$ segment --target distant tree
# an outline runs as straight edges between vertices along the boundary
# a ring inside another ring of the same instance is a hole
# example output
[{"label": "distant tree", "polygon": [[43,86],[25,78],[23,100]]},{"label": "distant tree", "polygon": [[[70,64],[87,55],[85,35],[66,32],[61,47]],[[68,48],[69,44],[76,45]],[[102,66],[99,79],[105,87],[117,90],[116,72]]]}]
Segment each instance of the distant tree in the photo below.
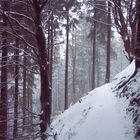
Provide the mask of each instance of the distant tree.
[{"label": "distant tree", "polygon": [[105,46],[107,41],[107,29],[108,25],[107,20],[107,8],[106,1],[92,0],[89,0],[85,1],[85,3],[87,6],[87,21],[91,23],[92,24],[91,29],[91,33],[90,31],[89,38],[93,41],[93,45],[92,62],[92,77],[91,84],[92,89],[100,85],[100,78],[102,74],[101,73],[101,67],[100,69],[101,62],[100,58],[101,56],[100,49],[101,47],[105,49],[106,48],[102,46]]},{"label": "distant tree", "polygon": [[70,7],[71,9],[73,5],[77,3],[74,3],[77,1],[75,0],[69,0],[68,3],[67,2],[65,9],[66,7],[66,22],[67,20],[66,27],[66,53],[65,57],[66,55],[65,60],[65,101],[64,108],[67,109],[68,107],[68,70],[69,58],[68,60],[69,56],[69,40],[70,26],[70,17],[69,13],[70,11]]},{"label": "distant tree", "polygon": [[107,31],[108,29],[107,34],[107,47],[106,51],[107,49],[106,53],[107,57],[106,64],[106,73],[105,82],[109,82],[110,80],[110,63],[111,49],[111,4],[109,0],[108,3],[108,27]]}]

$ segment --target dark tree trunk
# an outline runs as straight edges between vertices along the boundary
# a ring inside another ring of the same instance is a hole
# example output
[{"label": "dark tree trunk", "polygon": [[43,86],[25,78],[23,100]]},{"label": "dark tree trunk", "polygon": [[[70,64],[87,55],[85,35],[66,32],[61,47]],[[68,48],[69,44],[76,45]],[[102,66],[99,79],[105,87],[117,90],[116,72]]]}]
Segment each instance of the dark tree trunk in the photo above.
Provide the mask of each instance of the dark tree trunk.
[{"label": "dark tree trunk", "polygon": [[[96,66],[95,68],[96,62],[96,21],[94,20],[94,25],[93,38],[93,48],[92,61],[92,82],[91,80],[92,84],[92,89],[96,88],[95,87],[95,76]],[[94,19],[96,19],[97,17],[96,18],[97,14],[96,10],[95,8],[94,15]]]},{"label": "dark tree trunk", "polygon": [[[50,59],[51,55],[50,57],[51,44],[51,18],[49,18],[48,21],[48,40],[47,49],[47,53],[48,57],[47,55],[48,59],[47,57],[49,63],[50,63]],[[49,8],[50,8],[50,1],[49,3]],[[50,72],[50,68],[49,66],[49,70]],[[50,10],[50,9],[49,9],[49,10]]]},{"label": "dark tree trunk", "polygon": [[14,102],[14,125],[13,132],[13,136],[15,139],[18,135],[18,127],[17,129],[18,123],[18,101],[19,87],[19,83],[18,85],[19,81],[19,39],[16,39],[16,43],[15,58],[15,87]]},{"label": "dark tree trunk", "polygon": [[135,42],[137,42],[135,50],[136,62],[136,68],[140,68],[140,1],[138,0],[137,1],[137,41]]},{"label": "dark tree trunk", "polygon": [[67,109],[68,107],[68,62],[69,48],[69,7],[67,10],[67,18],[66,33],[66,51],[65,66],[65,100],[64,109]]},{"label": "dark tree trunk", "polygon": [[2,38],[3,42],[2,40],[3,44],[2,42],[3,45],[2,50],[2,60],[1,64],[2,62],[1,67],[2,65],[1,72],[1,93],[0,108],[0,139],[2,140],[6,140],[7,138],[6,139],[7,135],[7,49],[6,32],[3,32],[2,35],[3,37]]},{"label": "dark tree trunk", "polygon": [[106,76],[105,81],[107,84],[110,80],[110,54],[111,40],[111,4],[108,0],[108,24],[107,39],[107,50],[106,55],[107,53],[106,67]]},{"label": "dark tree trunk", "polygon": [[[7,54],[8,56],[7,47],[8,47],[7,44],[7,34],[4,30],[2,33],[2,54],[1,67],[2,65],[1,72],[1,86],[0,103],[0,140],[7,140],[7,102],[8,104],[7,99]],[[1,1],[3,2],[2,5],[4,11],[8,10],[9,8],[9,6],[8,1]],[[7,25],[7,21],[5,16],[3,14],[3,29],[5,29]]]},{"label": "dark tree trunk", "polygon": [[[50,86],[48,72],[49,74],[49,69],[47,57],[46,42],[45,36],[41,25],[41,15],[42,7],[45,4],[41,5],[41,1],[33,0],[33,3],[35,15],[35,23],[36,33],[35,37],[37,42],[38,54],[39,54],[38,59],[40,70],[41,89],[40,102],[41,100],[41,109],[40,122],[41,120],[40,127],[42,136],[41,139],[44,139],[44,132],[46,131],[47,127],[48,124],[49,126],[51,114],[51,91]],[[43,2],[48,2],[48,0],[47,0]]]},{"label": "dark tree trunk", "polygon": [[40,126],[42,134],[46,129],[48,124],[50,123],[51,111],[51,92],[48,73],[47,55],[46,46],[46,42],[44,34],[42,29],[39,25],[41,24],[39,24],[37,28],[36,40],[37,40],[39,56],[40,73],[41,85],[41,94],[40,98],[41,102],[41,115],[40,120],[41,118],[41,122]]}]

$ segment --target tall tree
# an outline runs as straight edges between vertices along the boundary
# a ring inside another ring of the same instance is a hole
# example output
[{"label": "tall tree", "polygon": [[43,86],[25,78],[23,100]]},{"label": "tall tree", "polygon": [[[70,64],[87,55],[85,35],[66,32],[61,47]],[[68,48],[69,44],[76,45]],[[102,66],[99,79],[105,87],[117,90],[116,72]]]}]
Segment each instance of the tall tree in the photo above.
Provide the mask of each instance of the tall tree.
[{"label": "tall tree", "polygon": [[70,8],[72,7],[75,1],[76,0],[69,0],[67,4],[66,5],[66,22],[67,20],[66,27],[66,51],[65,66],[65,101],[64,108],[67,109],[68,107],[68,65],[69,59],[68,61],[69,55],[69,30],[70,26],[69,13]]},{"label": "tall tree", "polygon": [[[96,22],[97,16],[97,9],[95,9],[94,12],[94,17],[92,18],[96,19],[94,21],[94,25],[93,29],[94,27],[93,32],[93,51],[92,58],[93,56],[92,61],[92,89],[96,88],[95,87],[95,78],[96,64],[95,66],[96,62],[95,64],[96,60],[96,30],[97,26],[96,28],[97,24]],[[95,3],[97,2],[95,1],[94,1]]]},{"label": "tall tree", "polygon": [[[0,63],[2,63],[1,67],[2,65],[1,72],[1,86],[0,103],[0,139],[5,140],[7,139],[7,57],[8,53],[7,48],[8,47],[7,40],[7,34],[5,30],[8,25],[6,16],[3,13],[2,17],[3,17],[2,21],[3,19],[3,27],[4,29],[2,33],[2,62]],[[5,0],[6,1],[2,1],[3,12],[8,11],[9,11],[9,1]]]},{"label": "tall tree", "polygon": [[[101,66],[102,61],[101,60],[101,55],[103,55],[100,50],[103,48],[105,49],[106,42],[107,38],[107,24],[108,26],[107,20],[107,16],[106,1],[92,0],[88,0],[84,3],[87,5],[87,21],[91,23],[91,30],[88,37],[93,41],[93,45],[92,62],[92,72],[91,87],[92,89],[100,85],[101,80],[100,79],[102,75]],[[96,33],[95,35],[95,31],[96,29]]]},{"label": "tall tree", "polygon": [[68,107],[68,60],[69,56],[68,58],[69,52],[68,54],[69,50],[69,7],[67,6],[66,10],[67,14],[67,18],[66,33],[66,55],[65,62],[66,60],[65,65],[65,107],[63,108],[67,109]]},{"label": "tall tree", "polygon": [[[49,125],[50,121],[51,113],[51,96],[49,79],[48,74],[48,62],[47,58],[46,43],[45,36],[43,30],[41,26],[42,25],[41,14],[43,9],[45,5],[48,1],[48,0],[41,1],[33,0],[32,6],[35,13],[35,18],[34,16],[35,22],[35,30],[36,28],[35,34],[35,38],[37,43],[38,55],[39,53],[38,60],[40,69],[41,89],[41,93],[40,97],[41,103],[41,107],[42,113],[41,111],[40,121],[41,119],[40,127],[42,134],[46,131],[47,125]],[[43,138],[43,135],[42,136]]]},{"label": "tall tree", "polygon": [[[41,107],[40,121],[41,119],[40,127],[42,136],[50,122],[51,110],[51,96],[49,79],[48,70],[48,65],[46,43],[46,41],[43,29],[42,22],[42,12],[44,8],[48,1],[49,0],[39,0],[41,1],[35,0],[31,0],[33,1],[23,1],[25,2],[17,1],[13,1],[14,5],[18,6],[19,3],[21,3],[20,5],[21,7],[19,8],[23,8],[23,6],[26,10],[26,13],[25,10],[18,12],[14,12],[14,8],[13,10],[8,16],[7,12],[4,13],[4,16],[6,16],[13,32],[14,33],[10,33],[15,36],[21,40],[32,50],[30,53],[36,55],[37,61],[39,66],[40,74],[41,91],[40,95]],[[25,34],[21,34],[23,35],[17,33],[13,25],[13,24],[17,23],[19,27],[21,27],[22,32],[24,33],[25,32],[29,34],[33,38],[29,40]],[[23,17],[22,22],[18,21],[19,16],[20,17]],[[2,12],[2,10],[0,10],[1,14]],[[27,15],[27,11],[29,11],[28,13]],[[5,77],[6,79],[6,74]],[[22,7],[21,5],[22,3]],[[29,28],[30,26],[30,30]]]},{"label": "tall tree", "polygon": [[107,53],[106,67],[106,75],[105,82],[109,82],[110,80],[110,55],[111,51],[110,53],[111,49],[111,4],[109,0],[108,3],[108,27],[107,31],[108,29],[107,34],[107,50],[106,55]]}]

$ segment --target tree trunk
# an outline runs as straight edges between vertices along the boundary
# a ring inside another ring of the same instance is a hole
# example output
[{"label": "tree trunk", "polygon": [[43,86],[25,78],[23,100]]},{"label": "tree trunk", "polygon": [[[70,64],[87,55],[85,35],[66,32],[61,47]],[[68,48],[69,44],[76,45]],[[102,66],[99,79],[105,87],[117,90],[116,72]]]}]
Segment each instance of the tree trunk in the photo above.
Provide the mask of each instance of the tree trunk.
[{"label": "tree trunk", "polygon": [[111,4],[109,0],[108,2],[108,24],[107,39],[107,49],[106,53],[107,57],[106,62],[106,76],[105,81],[107,84],[110,80],[110,54],[111,40],[111,24],[110,26],[111,22]]},{"label": "tree trunk", "polygon": [[[25,127],[24,127],[26,124],[26,117],[25,119],[26,115],[26,108],[25,110],[26,104],[26,100],[27,92],[26,88],[27,78],[27,73],[26,68],[23,68],[23,133],[25,131]],[[24,63],[23,61],[25,67],[26,65],[27,67],[27,61],[26,54],[27,48],[25,45],[24,54],[24,61],[23,59]]]},{"label": "tree trunk", "polygon": [[[2,54],[1,67],[2,65],[1,72],[1,86],[0,103],[0,140],[7,140],[7,54],[8,56],[7,47],[7,34],[4,30],[2,33]],[[3,1],[2,6],[4,11],[8,10],[9,8],[8,1]],[[3,14],[3,29],[5,29],[7,25],[7,21],[5,16]]]},{"label": "tree trunk", "polygon": [[13,132],[13,136],[15,139],[18,135],[18,127],[17,129],[18,123],[18,101],[19,87],[19,83],[18,85],[19,79],[19,39],[16,39],[16,43],[15,58],[15,87],[14,102],[14,125]]},{"label": "tree trunk", "polygon": [[137,42],[135,50],[136,62],[136,67],[137,69],[140,68],[140,9],[139,11],[140,7],[140,1],[138,0],[137,1]]},{"label": "tree trunk", "polygon": [[[35,15],[35,25],[36,33],[35,37],[37,42],[38,56],[38,61],[40,69],[40,73],[41,91],[40,100],[41,104],[41,108],[40,123],[41,135],[42,133],[41,139],[44,139],[44,133],[48,127],[46,126],[50,124],[51,110],[51,91],[50,87],[49,78],[48,73],[49,75],[49,69],[47,57],[46,41],[45,36],[41,25],[41,10],[42,10],[40,6],[40,1],[34,0],[33,1],[33,3]],[[43,4],[42,6],[44,6]]]},{"label": "tree trunk", "polygon": [[66,51],[65,66],[65,100],[64,109],[67,109],[68,107],[68,62],[69,48],[69,9],[67,9],[67,18],[66,33]]},{"label": "tree trunk", "polygon": [[[73,30],[73,72],[72,70],[73,74],[73,103],[77,102],[76,101],[76,33],[74,29]],[[74,27],[73,26],[73,28],[74,28]]]},{"label": "tree trunk", "polygon": [[7,138],[6,139],[7,135],[7,46],[6,46],[7,44],[6,35],[7,37],[6,32],[3,32],[2,35],[3,37],[2,38],[3,42],[2,40],[3,44],[2,42],[3,45],[2,50],[2,60],[1,64],[2,62],[1,67],[2,65],[1,72],[1,93],[0,108],[0,139],[2,140],[6,140]]},{"label": "tree trunk", "polygon": [[53,64],[53,44],[54,46],[53,42],[53,38],[54,28],[53,22],[54,18],[53,20],[54,16],[53,18],[53,13],[52,11],[51,20],[51,35],[50,33],[51,37],[51,52],[50,65],[50,78],[51,88],[52,86],[52,78]]},{"label": "tree trunk", "polygon": [[42,134],[44,132],[45,132],[46,129],[48,124],[50,123],[51,111],[51,92],[49,80],[48,73],[48,64],[47,59],[46,42],[45,37],[42,29],[39,25],[41,24],[39,24],[37,28],[36,40],[37,40],[39,56],[40,73],[41,85],[41,94],[40,98],[41,104],[41,115],[40,117],[41,121],[40,126]]},{"label": "tree trunk", "polygon": [[[95,68],[96,61],[95,63],[96,57],[96,21],[94,20],[94,25],[93,38],[93,48],[92,61],[93,62],[92,65],[92,89],[96,88],[95,87],[95,76],[96,66]],[[97,17],[96,18],[97,14],[96,10],[95,8],[94,15],[94,19],[96,19]],[[95,0],[95,2],[96,2],[96,1]]]}]

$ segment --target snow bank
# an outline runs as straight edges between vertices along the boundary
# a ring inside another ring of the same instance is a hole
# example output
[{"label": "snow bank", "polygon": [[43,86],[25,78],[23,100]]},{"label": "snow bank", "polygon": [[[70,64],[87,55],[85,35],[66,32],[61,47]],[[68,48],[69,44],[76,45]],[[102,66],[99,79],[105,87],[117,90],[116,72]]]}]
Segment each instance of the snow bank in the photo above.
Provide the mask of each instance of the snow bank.
[{"label": "snow bank", "polygon": [[118,89],[119,86],[126,81],[132,76],[135,71],[135,59],[128,67],[114,77],[112,82],[111,83],[113,89]]}]

